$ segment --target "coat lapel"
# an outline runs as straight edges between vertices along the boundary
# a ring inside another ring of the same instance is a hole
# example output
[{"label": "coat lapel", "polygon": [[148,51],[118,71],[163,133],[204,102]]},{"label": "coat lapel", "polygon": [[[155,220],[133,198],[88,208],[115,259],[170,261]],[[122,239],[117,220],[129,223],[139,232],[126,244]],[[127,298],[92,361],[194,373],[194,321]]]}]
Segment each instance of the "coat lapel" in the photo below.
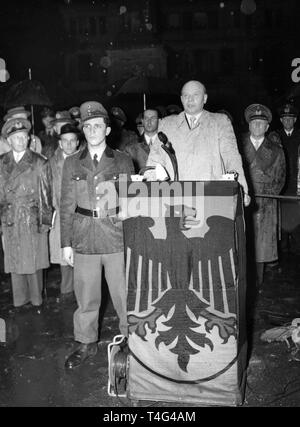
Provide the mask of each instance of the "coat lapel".
[{"label": "coat lapel", "polygon": [[86,146],[80,155],[79,160],[80,158],[80,163],[82,167],[88,169],[89,171],[93,171],[94,170],[94,166],[90,155],[87,147]]},{"label": "coat lapel", "polygon": [[6,170],[9,176],[9,180],[14,180],[21,174],[31,167],[33,162],[31,149],[27,149],[24,154],[24,155],[21,160],[17,163],[15,162],[13,154],[13,151],[10,151],[7,155],[7,168]]},{"label": "coat lapel", "polygon": [[106,148],[103,153],[96,169],[96,172],[100,172],[103,173],[108,169],[111,167],[114,162],[114,154],[112,149],[108,146],[106,146]]}]

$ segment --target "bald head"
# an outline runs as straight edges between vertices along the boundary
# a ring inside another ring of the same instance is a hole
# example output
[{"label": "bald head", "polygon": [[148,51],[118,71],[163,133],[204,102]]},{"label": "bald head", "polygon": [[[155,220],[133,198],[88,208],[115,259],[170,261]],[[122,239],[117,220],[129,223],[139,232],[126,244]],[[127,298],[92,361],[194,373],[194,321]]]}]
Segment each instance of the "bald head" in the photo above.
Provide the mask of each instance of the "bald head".
[{"label": "bald head", "polygon": [[200,113],[203,109],[203,107],[207,100],[206,88],[201,82],[192,80],[187,82],[182,88],[181,95],[181,100],[185,113],[192,115],[196,115]]}]

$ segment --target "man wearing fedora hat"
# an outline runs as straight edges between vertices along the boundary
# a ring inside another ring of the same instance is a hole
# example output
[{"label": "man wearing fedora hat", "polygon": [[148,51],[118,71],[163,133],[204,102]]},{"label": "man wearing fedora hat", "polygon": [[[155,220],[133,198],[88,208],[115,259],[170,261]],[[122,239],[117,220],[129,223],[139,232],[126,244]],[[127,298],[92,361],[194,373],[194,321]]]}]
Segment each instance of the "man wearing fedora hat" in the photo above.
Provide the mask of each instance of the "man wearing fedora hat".
[{"label": "man wearing fedora hat", "polygon": [[52,183],[50,166],[46,159],[28,148],[29,133],[31,126],[30,122],[24,118],[11,118],[4,124],[2,132],[11,147],[11,151],[0,156],[0,200],[4,255],[5,273],[11,273],[13,296],[13,304],[17,310],[32,304],[39,313],[42,303],[43,276],[41,271],[49,266],[48,247],[48,237],[47,233],[51,225],[52,211]]},{"label": "man wearing fedora hat", "polygon": [[[283,127],[277,131],[282,143],[283,149],[285,153],[287,166],[287,171],[286,182],[282,194],[286,196],[296,196],[299,192],[300,176],[299,163],[300,131],[295,125],[297,120],[298,112],[297,108],[291,103],[287,102],[278,109],[278,113]],[[297,201],[287,200],[281,200],[281,237],[280,248],[283,253],[287,252],[296,254],[300,254],[300,205]]]},{"label": "man wearing fedora hat", "polygon": [[60,233],[60,207],[61,187],[62,171],[64,162],[67,157],[73,154],[77,151],[79,144],[79,136],[80,132],[77,126],[68,123],[62,126],[60,130],[59,145],[54,154],[50,159],[51,168],[53,180],[53,206],[55,210],[53,218],[52,227],[49,234],[50,260],[52,264],[60,264],[61,275],[60,292],[59,302],[64,303],[72,302],[74,298],[73,268],[63,259],[62,255]]},{"label": "man wearing fedora hat", "polygon": [[65,260],[69,265],[74,266],[74,289],[78,307],[74,314],[74,332],[75,340],[81,344],[67,359],[65,365],[68,368],[76,367],[89,357],[94,356],[97,352],[99,310],[101,303],[101,277],[103,268],[113,304],[118,315],[120,331],[125,337],[127,333],[127,322],[125,276],[122,222],[117,217],[117,206],[110,207],[106,206],[107,181],[113,184],[118,182],[118,178],[120,174],[130,175],[135,172],[131,159],[125,154],[110,148],[106,143],[106,139],[110,132],[109,117],[105,108],[99,102],[91,101],[82,104],[80,108],[82,126],[87,145],[84,149],[66,159],[63,170],[60,208],[61,222],[61,244]]},{"label": "man wearing fedora hat", "polygon": [[[252,197],[256,194],[272,194],[276,195],[280,193],[285,183],[285,160],[284,153],[278,139],[274,140],[272,134],[266,135],[272,120],[272,114],[269,108],[261,104],[251,104],[246,109],[244,115],[249,127],[249,132],[245,135],[241,145],[242,155],[244,161],[245,173]],[[248,220],[249,242],[253,242],[254,258],[256,262],[256,283],[260,291],[262,287],[264,267],[265,263],[272,263],[278,259],[278,251],[277,247],[278,241],[277,225],[278,219],[276,199],[256,197],[254,202],[248,210],[249,217]]]}]

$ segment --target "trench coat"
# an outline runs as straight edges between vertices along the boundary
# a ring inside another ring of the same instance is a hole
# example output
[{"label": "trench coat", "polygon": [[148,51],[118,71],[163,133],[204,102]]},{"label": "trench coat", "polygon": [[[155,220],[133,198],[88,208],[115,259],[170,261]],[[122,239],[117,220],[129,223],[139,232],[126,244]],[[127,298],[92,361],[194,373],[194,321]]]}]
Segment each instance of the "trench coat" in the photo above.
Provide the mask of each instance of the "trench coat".
[{"label": "trench coat", "polygon": [[[250,139],[249,133],[243,137],[241,148],[245,166],[246,175],[250,189],[250,195],[259,194],[273,194],[278,195],[281,191],[285,183],[286,171],[286,164],[283,149],[279,143],[272,140],[270,136],[265,136],[264,140],[257,151],[254,147]],[[256,198],[252,197],[252,202],[250,208],[251,215],[253,222],[254,244],[256,262],[271,262],[278,259],[278,213],[277,200],[269,198]],[[250,229],[253,227],[251,223]]]},{"label": "trench coat", "polygon": [[3,237],[5,273],[32,274],[38,270],[49,267],[48,244],[48,232],[52,217],[52,181],[50,165],[45,158],[29,149],[27,149],[21,160],[17,164],[11,151],[0,156],[0,209]]},{"label": "trench coat", "polygon": [[53,156],[49,160],[51,168],[52,173],[53,185],[53,206],[55,210],[52,226],[49,235],[50,259],[51,263],[64,265],[68,265],[64,260],[62,256],[61,242],[60,235],[60,208],[61,186],[62,175],[63,165],[65,160],[63,156],[63,152],[59,146]]},{"label": "trench coat", "polygon": [[[300,151],[299,149],[300,145],[300,129],[294,129],[291,135],[289,138],[283,128],[277,132],[281,140],[284,152],[285,152],[287,168],[286,181],[282,194],[289,196],[297,196],[298,173],[299,175],[298,167]],[[281,200],[281,226],[283,230],[289,233],[293,232],[300,224],[300,201]]]},{"label": "trench coat", "polygon": [[[193,130],[190,129],[184,112],[177,115],[171,115],[161,120],[159,126],[158,130],[166,134],[174,149],[177,157],[179,176],[179,180],[221,180],[224,173],[235,170],[238,174],[238,181],[242,186],[245,193],[248,193],[248,188],[243,169],[241,156],[238,150],[236,138],[230,121],[226,115],[217,113],[213,113],[203,110],[196,126]],[[161,142],[157,139],[151,147],[147,162],[147,166],[152,166],[158,163],[162,164],[167,171],[172,180],[174,176],[172,164],[168,156],[161,147]]]},{"label": "trench coat", "polygon": [[[105,187],[108,183],[111,184],[110,188],[114,188],[118,181],[120,174],[125,174],[129,180],[131,174],[134,174],[134,167],[132,161],[128,155],[106,146],[105,150],[96,168],[95,168],[87,147],[80,151],[66,158],[63,168],[61,194],[60,209],[61,247],[72,247],[77,253],[86,254],[110,254],[124,251],[123,234],[123,230],[122,221],[116,217],[117,209],[105,210]],[[76,211],[77,207],[89,210],[96,210],[98,207],[101,211],[101,218],[96,218],[84,215]]]}]

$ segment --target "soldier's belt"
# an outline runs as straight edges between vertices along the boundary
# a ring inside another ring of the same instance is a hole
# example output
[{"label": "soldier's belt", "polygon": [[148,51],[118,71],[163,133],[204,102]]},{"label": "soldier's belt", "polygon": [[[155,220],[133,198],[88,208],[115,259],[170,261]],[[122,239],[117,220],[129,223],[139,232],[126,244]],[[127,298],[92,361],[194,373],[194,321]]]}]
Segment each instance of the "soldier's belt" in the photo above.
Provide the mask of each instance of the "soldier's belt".
[{"label": "soldier's belt", "polygon": [[85,216],[96,218],[104,218],[118,214],[119,210],[119,208],[118,207],[111,209],[105,209],[107,210],[99,209],[101,208],[91,210],[87,209],[77,206],[75,210],[75,212]]}]

